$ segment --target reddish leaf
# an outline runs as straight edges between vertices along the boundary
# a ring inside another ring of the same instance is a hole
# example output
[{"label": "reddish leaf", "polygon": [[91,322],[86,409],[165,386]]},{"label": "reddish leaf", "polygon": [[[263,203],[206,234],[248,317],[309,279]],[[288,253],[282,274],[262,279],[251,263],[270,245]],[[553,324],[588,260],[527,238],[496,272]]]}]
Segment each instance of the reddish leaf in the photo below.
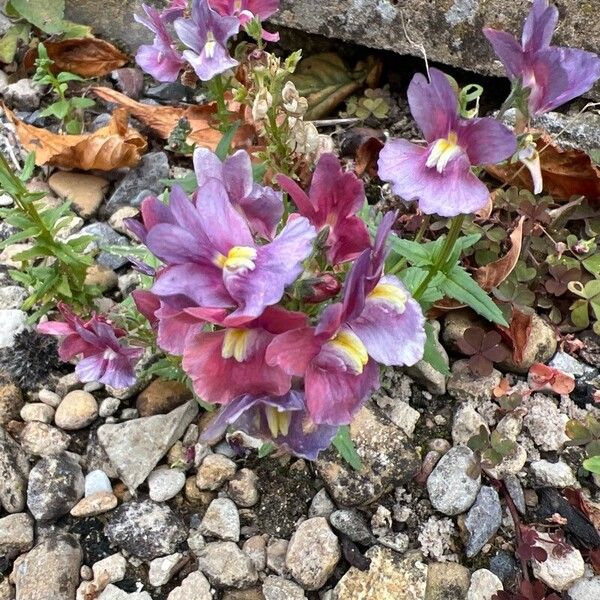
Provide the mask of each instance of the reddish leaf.
[{"label": "reddish leaf", "polygon": [[531,366],[528,375],[528,383],[530,388],[535,391],[552,391],[558,394],[569,394],[575,389],[575,381],[573,375],[565,373],[559,370],[540,363],[536,363]]},{"label": "reddish leaf", "polygon": [[508,328],[503,326],[497,325],[497,327],[504,337],[509,343],[512,349],[512,358],[515,363],[520,363],[523,359],[523,354],[527,344],[531,330],[532,315],[521,311],[514,307],[510,323]]}]

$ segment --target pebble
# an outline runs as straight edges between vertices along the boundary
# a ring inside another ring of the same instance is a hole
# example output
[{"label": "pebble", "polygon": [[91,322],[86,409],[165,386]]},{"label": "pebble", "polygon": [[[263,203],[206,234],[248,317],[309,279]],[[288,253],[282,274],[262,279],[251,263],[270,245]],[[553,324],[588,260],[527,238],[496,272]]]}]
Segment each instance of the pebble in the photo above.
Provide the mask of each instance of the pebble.
[{"label": "pebble", "polygon": [[217,490],[224,484],[233,478],[237,469],[236,464],[230,459],[220,454],[210,454],[204,458],[198,469],[196,479],[197,487],[201,490]]},{"label": "pebble", "polygon": [[51,189],[56,195],[62,199],[71,201],[74,210],[81,218],[88,219],[94,216],[102,202],[109,185],[107,180],[99,176],[75,172],[56,171],[49,178],[48,183]]},{"label": "pebble", "polygon": [[200,552],[198,556],[198,562],[199,570],[205,574],[212,585],[218,588],[222,587],[242,589],[250,587],[257,582],[258,576],[253,563],[234,542],[225,541],[208,543]]},{"label": "pebble", "polygon": [[465,597],[468,591],[470,583],[470,572],[465,566],[451,562],[439,562],[429,564],[426,589],[424,600],[447,600],[451,598],[461,599]]},{"label": "pebble", "polygon": [[573,584],[568,590],[568,595],[571,600],[592,600],[598,598],[600,599],[600,576],[587,579],[580,579]]},{"label": "pebble", "polygon": [[128,593],[110,583],[98,597],[98,600],[153,600],[149,593],[144,591],[142,592],[136,592]]},{"label": "pebble", "polygon": [[110,396],[105,398],[100,402],[99,409],[99,416],[103,418],[107,417],[112,416],[119,410],[120,404],[120,400],[116,398]]},{"label": "pebble", "polygon": [[66,451],[70,444],[71,440],[70,436],[61,430],[40,421],[33,421],[26,424],[20,435],[20,441],[23,448],[29,453],[35,456],[48,456]]},{"label": "pebble", "polygon": [[82,550],[76,538],[69,534],[55,534],[40,543],[27,553],[17,558],[14,564],[12,575],[16,588],[16,597],[20,600],[27,600],[74,599],[79,582],[80,570],[82,562]]},{"label": "pebble", "polygon": [[84,494],[86,498],[97,493],[106,492],[111,492],[113,491],[111,483],[109,478],[103,470],[95,469],[88,473],[85,478],[85,489]]},{"label": "pebble", "polygon": [[522,514],[526,514],[526,504],[524,491],[519,479],[514,475],[508,475],[504,477],[504,482],[508,492],[518,511]]},{"label": "pebble", "polygon": [[62,399],[68,393],[74,390],[80,389],[84,386],[74,371],[72,372],[60,377],[56,385],[56,393]]},{"label": "pebble", "polygon": [[114,493],[110,492],[97,492],[80,500],[70,511],[70,513],[73,517],[82,518],[96,516],[103,514],[112,510],[118,505],[118,499]]},{"label": "pebble", "polygon": [[130,232],[126,225],[125,221],[126,219],[135,218],[139,215],[139,209],[134,207],[124,206],[113,213],[108,220],[108,224],[116,231],[133,239],[137,239],[132,232]]},{"label": "pebble", "polygon": [[252,470],[244,468],[235,474],[228,484],[228,494],[237,505],[241,507],[248,508],[256,505],[259,499],[259,493],[257,487],[258,476]]},{"label": "pebble", "polygon": [[401,556],[389,549],[378,546],[373,546],[364,555],[371,560],[367,570],[360,570],[353,565],[344,575],[333,590],[332,600],[424,600],[426,587],[428,566],[424,563],[421,553],[413,551]]},{"label": "pebble", "polygon": [[34,540],[34,526],[33,519],[26,513],[16,513],[0,518],[0,555],[10,559],[30,550],[33,546]]},{"label": "pebble", "polygon": [[583,576],[585,572],[585,564],[580,551],[574,548],[564,555],[556,556],[552,553],[554,545],[540,540],[536,545],[545,549],[548,555],[547,559],[541,563],[533,558],[532,563],[533,572],[536,577],[553,589],[559,592],[567,590],[572,584]]},{"label": "pebble", "polygon": [[55,412],[53,408],[43,403],[28,403],[23,406],[20,412],[21,419],[25,422],[31,422],[36,421],[48,424],[52,422]]},{"label": "pebble", "polygon": [[24,406],[24,401],[19,387],[10,381],[0,377],[0,425],[5,425],[12,420],[16,420],[19,416],[21,411]]},{"label": "pebble", "polygon": [[54,520],[69,512],[84,494],[84,477],[79,463],[66,453],[41,458],[30,472],[27,490],[27,505],[34,518],[39,521],[49,521]]},{"label": "pebble", "polygon": [[92,568],[94,580],[97,581],[106,579],[110,583],[116,583],[121,581],[125,578],[127,566],[127,562],[124,556],[119,553],[115,553],[93,564]]},{"label": "pebble", "polygon": [[0,306],[6,309],[19,309],[27,297],[28,295],[26,290],[19,286],[13,285],[0,287]]},{"label": "pebble", "polygon": [[523,423],[523,417],[522,413],[512,412],[505,415],[496,425],[496,431],[503,437],[516,442],[517,438],[522,431]]},{"label": "pebble", "polygon": [[314,496],[309,507],[308,517],[315,517],[320,516],[329,519],[330,516],[336,508],[325,489],[323,488]]},{"label": "pebble", "polygon": [[508,455],[503,457],[500,463],[492,467],[487,467],[484,469],[493,479],[503,479],[508,476],[518,474],[523,469],[528,458],[527,452],[521,444],[516,444],[514,450]]},{"label": "pebble", "polygon": [[15,336],[20,332],[25,329],[26,325],[27,316],[24,311],[17,309],[0,309],[0,348],[8,348],[13,346]]},{"label": "pebble", "polygon": [[6,431],[1,425],[0,428],[0,472],[2,475],[0,478],[0,503],[6,512],[13,513],[18,513],[24,510],[26,503],[27,478],[29,473],[29,462],[26,454],[19,445]]},{"label": "pebble", "polygon": [[354,542],[364,545],[372,545],[375,541],[364,516],[357,509],[344,509],[342,510],[337,510],[331,513],[329,520],[331,524],[335,529],[349,537]]},{"label": "pebble", "polygon": [[273,538],[275,539],[270,539],[266,547],[266,564],[269,570],[281,576],[286,570],[286,556],[289,544],[287,540],[279,538]]},{"label": "pebble", "polygon": [[136,407],[140,416],[144,417],[159,414],[165,414],[180,406],[187,401],[191,399],[192,395],[188,387],[180,382],[160,379],[156,379],[139,394],[136,403]]},{"label": "pebble", "polygon": [[167,600],[212,600],[212,596],[209,583],[205,576],[199,571],[195,571],[188,575],[182,582],[180,586],[172,590],[168,595]]},{"label": "pebble", "polygon": [[196,529],[192,529],[187,539],[187,543],[189,548],[194,554],[198,554],[201,549],[205,547],[206,542],[202,534]]},{"label": "pebble", "polygon": [[[435,396],[446,394],[446,376],[435,369],[426,360],[421,360],[413,366],[406,368],[407,375],[419,383],[425,386],[428,392]],[[439,321],[433,320],[429,320],[434,333],[434,343],[437,350],[447,368],[449,368],[449,358],[446,350],[439,340],[440,325]]]},{"label": "pebble", "polygon": [[504,586],[508,588],[512,587],[521,575],[521,570],[514,555],[504,550],[500,550],[489,560],[490,571],[498,577],[502,581]]},{"label": "pebble", "polygon": [[[128,238],[119,234],[115,231],[105,222],[95,222],[84,227],[80,230],[82,235],[93,235],[96,239],[94,243],[100,248],[110,245],[123,246],[128,246],[129,242]],[[128,263],[128,259],[123,256],[114,254],[101,250],[95,260],[98,264],[113,270],[116,270]]]},{"label": "pebble", "polygon": [[594,373],[595,369],[578,360],[571,355],[561,350],[559,350],[548,364],[551,367],[559,370],[563,372],[572,374],[576,378],[581,377],[585,375]]},{"label": "pebble", "polygon": [[504,590],[502,583],[492,572],[485,569],[479,569],[471,575],[471,585],[469,585],[469,589],[466,600],[492,600],[492,596],[497,593]]},{"label": "pebble", "polygon": [[562,461],[553,463],[543,459],[541,460],[532,462],[530,466],[532,473],[537,484],[541,486],[547,486],[563,488],[577,485],[577,480],[570,466]]},{"label": "pebble", "polygon": [[81,390],[75,390],[70,392],[64,397],[56,410],[55,419],[56,425],[62,429],[67,430],[77,430],[85,428],[93,422],[98,416],[98,406],[95,398],[88,392]]},{"label": "pebble", "polygon": [[39,86],[30,79],[22,78],[16,82],[9,84],[3,92],[4,100],[9,106],[18,111],[31,112],[36,110],[40,105],[42,90]]},{"label": "pebble", "polygon": [[468,533],[468,538],[466,546],[466,555],[470,558],[476,555],[492,538],[496,534],[502,522],[502,510],[498,493],[493,487],[483,486],[479,491],[476,501],[469,510],[465,522],[465,527]]},{"label": "pebble", "polygon": [[451,373],[447,382],[447,390],[449,395],[461,402],[471,402],[478,404],[484,401],[491,399],[493,390],[498,386],[502,378],[502,374],[497,369],[493,369],[490,375],[475,377],[471,371],[467,360],[457,360],[452,366]]},{"label": "pebble", "polygon": [[148,574],[150,586],[159,587],[169,582],[172,578],[185,564],[187,560],[182,553],[178,552],[167,556],[156,558],[150,562]]},{"label": "pebble", "polygon": [[145,480],[174,443],[181,437],[198,412],[198,405],[195,401],[191,401],[167,414],[141,418],[117,424],[104,424],[98,428],[98,438],[101,445],[108,456],[119,477],[131,491],[135,491]]},{"label": "pebble", "polygon": [[548,397],[542,394],[535,394],[530,398],[525,400],[524,405],[527,409],[527,413],[524,418],[524,423],[536,445],[542,450],[549,451],[559,451],[569,439],[565,432],[565,426],[569,419],[567,415],[560,412],[554,401]]},{"label": "pebble", "polygon": [[201,523],[200,530],[203,535],[208,537],[217,538],[226,541],[239,541],[240,535],[240,520],[238,511],[236,506],[232,500],[228,498],[217,498],[210,503],[204,516]]},{"label": "pebble", "polygon": [[61,401],[61,397],[56,393],[44,388],[39,391],[38,395],[38,399],[42,402],[54,408],[58,407]]},{"label": "pebble", "polygon": [[87,285],[99,287],[104,292],[114,289],[118,284],[118,277],[114,270],[104,266],[96,264],[92,264],[88,268],[86,272],[85,284]]},{"label": "pebble", "polygon": [[[9,582],[8,577],[5,577],[0,580],[0,600],[14,600],[15,596],[14,595],[14,589]],[[1,92],[1,82],[2,80],[0,76],[0,94]]]},{"label": "pebble", "polygon": [[268,576],[263,583],[262,590],[265,600],[305,600],[306,597],[303,589],[294,583],[282,577],[272,576]]},{"label": "pebble", "polygon": [[322,517],[315,517],[304,521],[300,524],[290,540],[286,557],[286,565],[289,571],[296,581],[306,590],[316,590],[324,586],[326,582],[333,572],[341,557],[340,545],[337,538],[330,528],[326,520]]},{"label": "pebble", "polygon": [[265,570],[267,563],[267,552],[266,545],[268,536],[265,534],[261,535],[256,535],[252,536],[245,541],[242,548],[244,552],[252,561],[257,571],[261,572]]},{"label": "pebble", "polygon": [[148,478],[149,494],[151,499],[157,502],[164,502],[176,496],[182,490],[185,485],[186,479],[185,473],[178,469],[166,469],[164,468],[153,471]]},{"label": "pebble", "polygon": [[485,431],[489,433],[489,429],[484,419],[475,409],[471,404],[461,404],[455,412],[452,427],[452,439],[455,445],[466,445],[472,437],[479,434],[482,426]]},{"label": "pebble", "polygon": [[105,528],[105,534],[113,544],[120,547],[127,552],[144,560],[151,560],[156,557],[174,553],[179,545],[187,538],[187,530],[182,520],[165,504],[159,504],[150,500],[126,502],[113,512]]},{"label": "pebble", "polygon": [[481,475],[477,474],[476,479],[470,476],[469,471],[474,463],[474,454],[467,446],[458,446],[450,449],[440,460],[428,478],[427,483],[427,488],[430,500],[434,508],[445,515],[452,516],[462,513],[469,509],[474,502],[481,486]]}]

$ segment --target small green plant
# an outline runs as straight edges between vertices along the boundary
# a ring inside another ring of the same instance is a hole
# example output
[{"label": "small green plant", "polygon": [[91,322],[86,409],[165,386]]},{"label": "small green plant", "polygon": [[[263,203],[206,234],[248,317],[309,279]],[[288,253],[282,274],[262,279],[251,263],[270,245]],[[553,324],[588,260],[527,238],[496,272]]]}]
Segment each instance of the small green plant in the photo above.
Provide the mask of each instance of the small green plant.
[{"label": "small green plant", "polygon": [[22,306],[23,311],[38,307],[31,317],[32,322],[53,308],[61,301],[79,309],[89,306],[99,291],[85,282],[88,267],[93,264],[93,257],[85,251],[93,240],[93,236],[81,236],[63,242],[59,236],[75,216],[70,210],[70,204],[65,202],[53,208],[43,205],[43,192],[29,192],[25,184],[32,175],[36,159],[32,152],[28,157],[20,176],[14,175],[4,157],[0,155],[0,190],[13,198],[15,204],[13,208],[0,210],[0,218],[18,230],[0,244],[0,250],[17,243],[32,240],[31,246],[14,255],[11,259],[22,264],[21,270],[10,271],[11,277],[29,290],[30,294]]},{"label": "small green plant", "polygon": [[33,77],[34,82],[44,85],[50,85],[58,99],[40,112],[40,117],[53,116],[60,120],[66,132],[70,134],[80,134],[83,129],[83,110],[89,108],[95,104],[93,100],[83,97],[75,97],[67,98],[68,83],[74,81],[84,81],[81,77],[69,72],[61,72],[55,75],[51,68],[54,63],[49,57],[45,47],[41,42],[38,46],[38,57],[36,61],[36,71]]},{"label": "small green plant", "polygon": [[495,430],[490,434],[486,428],[482,425],[478,434],[471,437],[467,444],[469,448],[479,456],[481,463],[484,468],[492,468],[501,464],[503,459],[513,454],[517,446],[515,442],[509,439],[503,437]]},{"label": "small green plant", "polygon": [[370,117],[374,117],[378,119],[383,119],[388,116],[390,108],[390,91],[384,88],[373,89],[369,88],[364,91],[363,96],[353,96],[348,99],[345,114],[349,117],[355,117],[361,120],[364,120]]},{"label": "small green plant", "polygon": [[569,420],[566,425],[565,430],[566,435],[571,439],[570,445],[584,446],[588,457],[583,463],[583,467],[587,470],[593,473],[600,474],[600,423],[597,418],[589,414],[582,420],[573,419]]}]

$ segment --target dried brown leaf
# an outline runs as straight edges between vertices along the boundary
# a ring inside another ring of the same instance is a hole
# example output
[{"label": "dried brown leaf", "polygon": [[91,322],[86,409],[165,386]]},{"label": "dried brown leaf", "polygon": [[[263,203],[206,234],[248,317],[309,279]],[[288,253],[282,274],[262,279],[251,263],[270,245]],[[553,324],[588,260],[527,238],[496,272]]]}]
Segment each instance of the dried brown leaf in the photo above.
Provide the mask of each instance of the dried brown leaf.
[{"label": "dried brown leaf", "polygon": [[531,330],[532,319],[533,315],[528,313],[522,312],[514,307],[509,327],[497,325],[496,326],[505,339],[509,344],[512,350],[512,358],[515,363],[520,363],[523,359],[523,354],[527,344]]},{"label": "dried brown leaf", "polygon": [[474,277],[477,282],[484,290],[489,291],[499,286],[510,274],[517,264],[521,251],[523,236],[523,226],[525,219],[523,215],[519,220],[517,226],[510,235],[511,246],[508,252],[501,258],[475,270]]},{"label": "dried brown leaf", "polygon": [[[536,142],[540,158],[544,187],[544,191],[555,198],[567,199],[575,195],[582,195],[591,200],[600,200],[600,171],[593,163],[588,155],[578,149],[562,149],[546,132],[533,132],[541,135]],[[533,191],[533,184],[529,171],[519,163],[515,164],[491,165],[486,166],[486,170],[495,177],[505,183],[524,186]]]},{"label": "dried brown leaf", "polygon": [[37,165],[51,165],[69,169],[94,170],[108,171],[124,167],[136,166],[147,147],[146,139],[136,130],[128,126],[128,115],[125,109],[116,109],[107,125],[90,134],[74,135],[61,135],[27,124],[15,117],[11,111],[4,107],[5,114],[15,126],[20,142],[27,151],[34,151]]}]

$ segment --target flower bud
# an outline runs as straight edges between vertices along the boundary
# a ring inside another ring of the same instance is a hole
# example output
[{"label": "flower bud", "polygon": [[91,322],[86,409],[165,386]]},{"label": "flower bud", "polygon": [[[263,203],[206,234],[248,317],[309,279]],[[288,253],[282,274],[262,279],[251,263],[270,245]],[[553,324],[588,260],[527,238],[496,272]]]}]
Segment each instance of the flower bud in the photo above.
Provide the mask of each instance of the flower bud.
[{"label": "flower bud", "polygon": [[288,114],[295,117],[299,117],[306,113],[308,106],[307,98],[301,97],[292,81],[287,81],[282,91],[283,107]]},{"label": "flower bud", "polygon": [[263,120],[266,116],[269,109],[273,103],[273,99],[271,93],[266,89],[261,89],[257,94],[254,100],[252,110],[252,115],[253,119],[257,122]]},{"label": "flower bud", "polygon": [[300,291],[302,298],[305,302],[313,304],[323,302],[336,296],[341,289],[341,285],[337,279],[332,275],[328,273],[321,273],[302,281],[300,285]]}]

